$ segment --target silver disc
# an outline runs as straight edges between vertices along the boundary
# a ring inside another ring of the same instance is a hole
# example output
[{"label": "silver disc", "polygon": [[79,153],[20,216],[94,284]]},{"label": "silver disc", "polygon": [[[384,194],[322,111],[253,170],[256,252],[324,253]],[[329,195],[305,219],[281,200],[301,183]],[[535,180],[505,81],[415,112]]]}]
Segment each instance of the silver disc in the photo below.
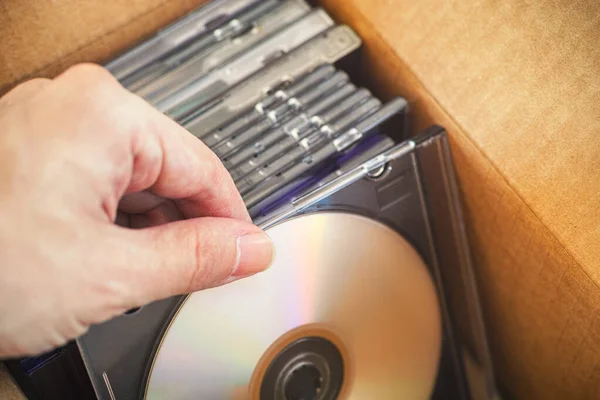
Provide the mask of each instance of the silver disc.
[{"label": "silver disc", "polygon": [[343,379],[338,398],[359,399],[426,399],[430,397],[436,377],[441,345],[441,322],[438,301],[434,285],[422,260],[409,243],[391,229],[368,218],[347,213],[323,212],[293,218],[267,230],[275,245],[275,260],[268,270],[252,277],[190,295],[172,322],[163,339],[153,363],[146,393],[147,399],[220,399],[257,399],[272,359],[299,337],[316,336],[325,338],[337,348],[343,360]]}]

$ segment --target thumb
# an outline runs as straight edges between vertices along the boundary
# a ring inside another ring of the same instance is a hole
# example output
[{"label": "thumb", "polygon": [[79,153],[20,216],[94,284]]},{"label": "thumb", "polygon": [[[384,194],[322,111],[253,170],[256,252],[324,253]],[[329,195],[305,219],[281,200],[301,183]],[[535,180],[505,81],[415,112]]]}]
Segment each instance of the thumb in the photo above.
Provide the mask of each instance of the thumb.
[{"label": "thumb", "polygon": [[128,263],[125,284],[131,297],[125,300],[136,306],[171,296],[192,292],[217,286],[261,272],[270,266],[273,255],[273,248],[270,238],[256,226],[246,221],[226,218],[203,217],[178,221],[139,230],[126,230],[125,234],[131,236],[123,242],[127,244],[129,256],[134,258]]}]

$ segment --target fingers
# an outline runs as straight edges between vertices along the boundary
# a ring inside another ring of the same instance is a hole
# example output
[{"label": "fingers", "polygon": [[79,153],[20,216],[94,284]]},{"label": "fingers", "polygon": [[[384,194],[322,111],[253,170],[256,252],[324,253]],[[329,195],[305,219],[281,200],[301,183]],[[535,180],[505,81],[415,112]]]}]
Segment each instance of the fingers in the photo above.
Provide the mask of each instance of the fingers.
[{"label": "fingers", "polygon": [[134,214],[130,215],[130,227],[137,229],[149,227],[164,224],[182,219],[181,214],[172,201],[168,200],[160,205],[142,214]]},{"label": "fingers", "polygon": [[250,221],[246,207],[229,173],[215,154],[201,141],[166,116],[157,112],[146,103],[140,100],[139,115],[143,115],[146,120],[145,129],[134,130],[134,135],[153,135],[158,137],[162,153],[161,168],[155,175],[147,173],[150,166],[146,163],[145,152],[147,145],[140,137],[133,137],[133,149],[136,159],[133,178],[127,192],[147,190],[158,196],[174,200],[185,217],[189,218],[205,216],[228,217]]},{"label": "fingers", "polygon": [[[85,110],[78,112],[83,115],[103,115],[103,121],[98,121],[98,125],[103,127],[102,132],[97,132],[107,143],[111,140],[127,151],[128,162],[121,165],[119,172],[120,176],[113,179],[117,186],[119,199],[124,194],[140,192],[145,190],[163,198],[173,199],[186,218],[209,216],[250,220],[246,207],[229,173],[215,154],[201,141],[141,98],[126,90],[102,67],[90,65],[81,65],[71,69],[58,78],[65,91],[76,90],[82,93],[79,98],[85,97],[93,104],[84,107],[93,108],[93,114]],[[110,148],[110,156],[114,158],[115,150],[112,142],[105,147]],[[106,121],[112,121],[111,127],[106,131]]]},{"label": "fingers", "polygon": [[200,218],[173,222],[141,230],[133,230],[119,229],[119,255],[112,255],[110,260],[121,260],[122,264],[118,266],[119,271],[113,275],[122,277],[123,294],[125,303],[122,307],[136,307],[160,299],[213,287],[255,274],[264,270],[270,266],[273,256],[273,248],[269,237],[257,227],[245,221],[221,218]]}]

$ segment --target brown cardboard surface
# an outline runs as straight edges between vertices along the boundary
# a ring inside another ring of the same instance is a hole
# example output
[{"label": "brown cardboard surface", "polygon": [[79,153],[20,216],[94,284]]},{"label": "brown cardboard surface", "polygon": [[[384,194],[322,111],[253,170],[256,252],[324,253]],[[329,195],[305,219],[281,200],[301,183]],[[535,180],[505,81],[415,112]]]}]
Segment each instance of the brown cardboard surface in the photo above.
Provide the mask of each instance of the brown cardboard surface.
[{"label": "brown cardboard surface", "polygon": [[[508,2],[481,0],[466,2],[387,0],[322,0],[334,16],[354,27],[365,41],[365,73],[384,95],[402,94],[411,101],[417,130],[435,121],[449,129],[460,184],[465,197],[465,208],[496,368],[503,387],[519,399],[600,399],[600,240],[600,210],[597,199],[600,194],[600,90],[600,10],[593,0],[568,1]],[[61,2],[0,0],[0,94],[27,76],[52,76],[78,61],[103,61],[190,9],[203,0],[83,1],[65,0]]]},{"label": "brown cardboard surface", "polygon": [[354,1],[361,13],[368,16],[382,37],[407,64],[426,88],[486,155],[516,191],[565,246],[575,259],[596,282],[600,280],[600,241],[594,239],[600,238],[600,209],[598,199],[600,192],[600,173],[591,173],[600,167],[600,83],[600,4],[594,1],[539,1],[528,6],[520,2],[475,1],[466,3],[437,2],[433,0],[417,2],[398,1],[390,2]]},{"label": "brown cardboard surface", "polygon": [[416,2],[351,0],[342,7],[336,0],[322,2],[340,20],[354,26],[365,41],[372,80],[388,94],[402,94],[409,98],[417,117],[416,130],[434,121],[448,128],[465,203],[470,234],[496,368],[503,388],[519,399],[591,399],[600,397],[600,334],[598,276],[600,272],[599,237],[600,212],[596,200],[600,186],[600,141],[595,134],[600,126],[599,72],[599,12],[591,7],[595,2],[564,3],[543,1],[527,8],[515,2],[474,1],[466,3],[426,1]]}]

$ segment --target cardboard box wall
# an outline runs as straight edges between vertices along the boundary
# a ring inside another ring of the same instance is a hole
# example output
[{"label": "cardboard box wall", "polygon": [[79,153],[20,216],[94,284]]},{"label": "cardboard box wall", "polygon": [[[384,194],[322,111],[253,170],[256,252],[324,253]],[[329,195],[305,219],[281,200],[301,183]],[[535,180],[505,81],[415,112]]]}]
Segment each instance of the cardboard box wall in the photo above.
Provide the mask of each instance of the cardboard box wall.
[{"label": "cardboard box wall", "polygon": [[[387,0],[325,0],[320,2],[336,19],[353,27],[364,39],[365,71],[379,95],[405,95],[411,102],[416,130],[435,122],[448,128],[462,192],[481,296],[499,383],[509,396],[524,399],[600,399],[600,203],[600,6],[594,0],[533,2],[478,0],[468,2]],[[103,62],[203,2],[199,0],[138,0],[86,1],[0,0],[0,95],[24,79],[36,76],[52,77],[74,63],[85,61]]]}]

